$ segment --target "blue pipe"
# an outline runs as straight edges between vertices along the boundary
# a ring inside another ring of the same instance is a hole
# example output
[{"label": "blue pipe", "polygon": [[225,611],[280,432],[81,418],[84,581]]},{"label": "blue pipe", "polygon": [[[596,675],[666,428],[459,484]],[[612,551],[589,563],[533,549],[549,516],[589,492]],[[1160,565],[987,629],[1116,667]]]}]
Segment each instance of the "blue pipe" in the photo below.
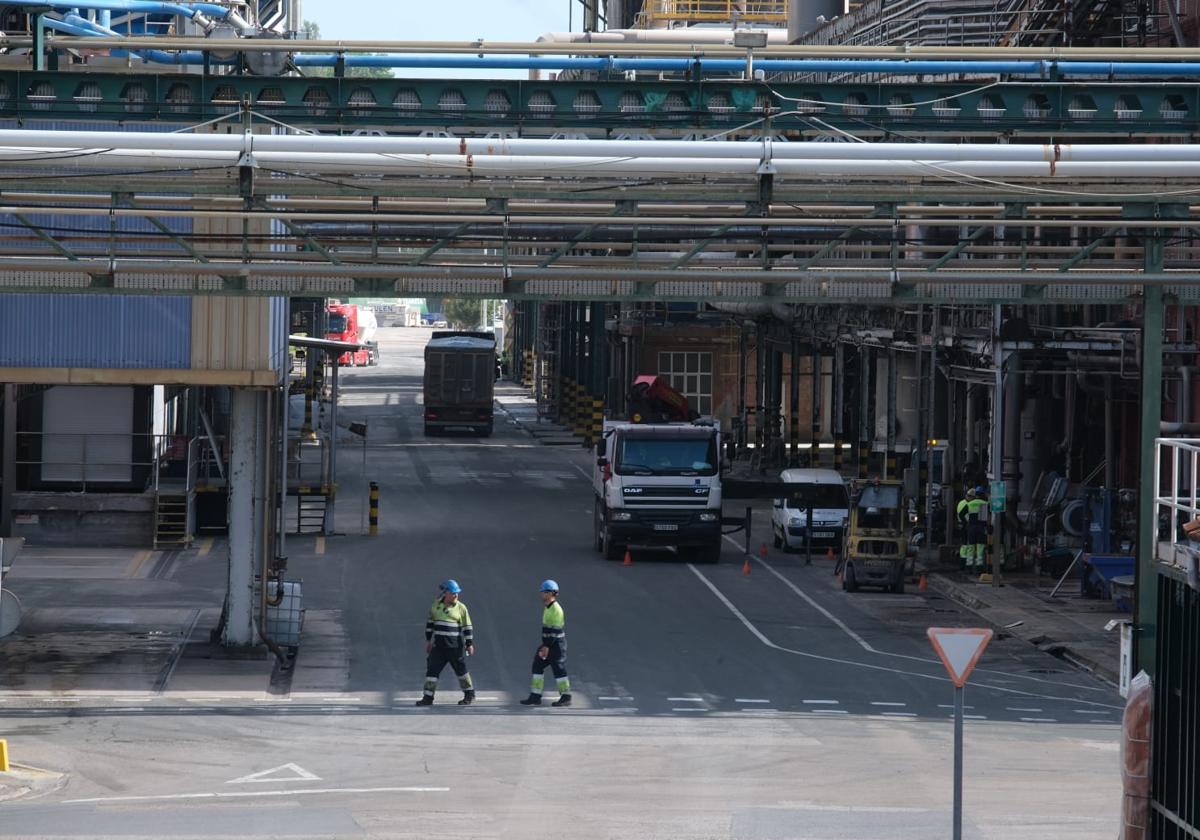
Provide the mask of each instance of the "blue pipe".
[{"label": "blue pipe", "polygon": [[81,9],[142,13],[179,15],[191,19],[198,13],[223,20],[233,12],[232,8],[203,2],[187,4],[164,2],[160,0],[38,0],[30,4],[69,12]]},{"label": "blue pipe", "polygon": [[[118,33],[75,15],[69,15],[65,21],[47,17],[43,17],[43,25],[50,29],[77,36],[92,37],[108,36],[123,37]],[[205,56],[199,51],[174,52],[142,49],[137,51],[128,51],[128,55],[150,62],[181,65],[202,64]],[[113,56],[125,55],[126,51],[115,49],[111,51]],[[233,63],[211,59],[212,64],[224,64]]]}]

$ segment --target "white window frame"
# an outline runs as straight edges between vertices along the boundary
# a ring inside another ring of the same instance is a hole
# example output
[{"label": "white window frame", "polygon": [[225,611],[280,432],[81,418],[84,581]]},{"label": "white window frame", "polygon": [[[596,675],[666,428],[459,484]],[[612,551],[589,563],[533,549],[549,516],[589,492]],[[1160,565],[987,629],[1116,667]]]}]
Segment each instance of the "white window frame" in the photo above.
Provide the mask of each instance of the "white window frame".
[{"label": "white window frame", "polygon": [[[714,354],[710,351],[678,350],[663,350],[658,352],[658,372],[669,384],[687,398],[690,406],[702,416],[711,416],[713,412],[713,402]],[[707,390],[703,386],[706,377],[708,385]]]}]

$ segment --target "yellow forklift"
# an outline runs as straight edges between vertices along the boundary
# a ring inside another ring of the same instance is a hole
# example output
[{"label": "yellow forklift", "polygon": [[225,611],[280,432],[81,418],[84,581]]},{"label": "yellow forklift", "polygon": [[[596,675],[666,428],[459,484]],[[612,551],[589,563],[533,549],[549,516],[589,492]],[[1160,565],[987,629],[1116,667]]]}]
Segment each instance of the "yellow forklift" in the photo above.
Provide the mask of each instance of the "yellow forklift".
[{"label": "yellow forklift", "polygon": [[851,498],[842,557],[842,588],[848,592],[855,592],[862,586],[876,586],[901,595],[905,587],[905,569],[908,551],[908,536],[905,529],[904,485],[899,480],[860,479],[850,482]]}]

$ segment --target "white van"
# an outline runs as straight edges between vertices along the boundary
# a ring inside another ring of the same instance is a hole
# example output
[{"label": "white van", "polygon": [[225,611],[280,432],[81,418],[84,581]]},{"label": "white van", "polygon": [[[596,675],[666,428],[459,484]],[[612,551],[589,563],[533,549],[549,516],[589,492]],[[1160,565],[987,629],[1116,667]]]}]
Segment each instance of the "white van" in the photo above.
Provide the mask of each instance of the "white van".
[{"label": "white van", "polygon": [[829,547],[840,553],[849,512],[849,496],[845,482],[837,471],[827,469],[785,469],[780,474],[781,481],[789,485],[797,485],[787,498],[775,498],[771,520],[774,547],[789,550],[801,550],[805,549],[808,518],[807,504],[812,503],[812,523],[811,546],[823,550]]}]

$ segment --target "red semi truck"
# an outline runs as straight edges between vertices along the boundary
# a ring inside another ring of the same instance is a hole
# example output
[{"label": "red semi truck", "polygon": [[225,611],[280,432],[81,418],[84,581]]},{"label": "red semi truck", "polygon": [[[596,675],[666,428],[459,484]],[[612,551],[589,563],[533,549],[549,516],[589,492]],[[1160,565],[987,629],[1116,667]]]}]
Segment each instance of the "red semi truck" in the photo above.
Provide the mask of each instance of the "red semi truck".
[{"label": "red semi truck", "polygon": [[333,340],[358,343],[366,345],[362,350],[344,352],[338,359],[338,365],[349,366],[361,366],[378,364],[378,352],[375,340],[376,320],[373,310],[362,310],[355,304],[331,303],[327,305],[327,338]]}]

